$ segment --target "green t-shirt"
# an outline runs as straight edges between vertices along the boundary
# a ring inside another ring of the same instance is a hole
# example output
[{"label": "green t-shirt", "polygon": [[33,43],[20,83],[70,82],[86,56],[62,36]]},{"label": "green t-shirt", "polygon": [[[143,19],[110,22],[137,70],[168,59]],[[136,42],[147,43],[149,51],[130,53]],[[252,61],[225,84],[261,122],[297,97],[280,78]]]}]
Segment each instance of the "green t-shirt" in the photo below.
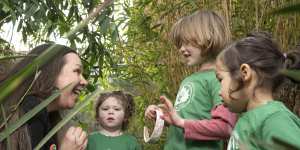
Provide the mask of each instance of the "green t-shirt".
[{"label": "green t-shirt", "polygon": [[[174,106],[181,117],[187,119],[196,119],[194,120],[210,119],[211,117],[210,112],[213,107],[217,105],[222,103],[219,94],[220,85],[216,77],[214,70],[207,71],[194,73],[183,80],[179,89]],[[222,149],[222,142],[218,141],[208,141],[190,140],[184,139],[183,129],[173,126],[169,126],[167,140],[165,145],[164,150],[211,150]]]},{"label": "green t-shirt", "polygon": [[[296,146],[300,147],[300,119],[287,109],[281,102],[275,101],[271,101],[264,105],[244,113],[240,117],[235,127],[230,139],[228,146],[228,150],[238,150],[242,147],[247,147],[243,149],[255,150],[276,149],[269,146],[277,146],[272,141],[272,137],[276,137],[276,138],[289,143]],[[264,146],[260,145],[263,144]]]},{"label": "green t-shirt", "polygon": [[141,150],[141,147],[137,140],[134,136],[128,134],[124,134],[119,136],[114,137],[106,136],[98,132],[95,132],[88,136],[88,144],[86,149],[89,150]]}]

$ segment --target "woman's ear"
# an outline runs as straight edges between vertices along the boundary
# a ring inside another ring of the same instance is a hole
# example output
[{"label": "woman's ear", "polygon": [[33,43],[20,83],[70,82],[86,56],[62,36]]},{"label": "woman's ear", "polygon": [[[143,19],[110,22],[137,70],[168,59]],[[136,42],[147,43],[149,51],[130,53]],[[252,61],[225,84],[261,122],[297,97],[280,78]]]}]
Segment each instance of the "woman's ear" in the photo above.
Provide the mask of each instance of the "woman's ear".
[{"label": "woman's ear", "polygon": [[252,73],[252,71],[251,67],[247,64],[242,64],[240,67],[240,71],[242,78],[243,81],[248,81],[251,79],[252,75],[251,71]]}]

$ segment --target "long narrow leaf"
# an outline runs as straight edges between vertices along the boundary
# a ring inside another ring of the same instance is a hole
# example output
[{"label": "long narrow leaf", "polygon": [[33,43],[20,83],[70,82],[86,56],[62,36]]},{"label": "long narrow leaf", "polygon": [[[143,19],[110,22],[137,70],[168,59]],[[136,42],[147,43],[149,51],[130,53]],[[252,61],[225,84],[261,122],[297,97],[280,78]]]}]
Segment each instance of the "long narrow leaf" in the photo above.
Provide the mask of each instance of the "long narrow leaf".
[{"label": "long narrow leaf", "polygon": [[4,99],[13,91],[28,77],[34,73],[38,67],[39,66],[41,66],[49,61],[55,54],[59,52],[60,49],[55,45],[53,45],[50,47],[44,52],[39,56],[33,60],[33,62],[22,69],[22,70],[15,74],[11,77],[3,82],[3,84],[1,84],[0,89],[1,93],[0,94],[0,105]]},{"label": "long narrow leaf", "polygon": [[0,61],[11,59],[21,58],[25,57],[29,57],[26,55],[14,55],[10,56],[0,56]]},{"label": "long narrow leaf", "polygon": [[[8,127],[6,113],[5,114],[5,110],[2,104],[1,107],[2,115],[4,119],[4,123],[6,128]],[[12,148],[9,146],[12,146],[8,143],[10,143],[10,138],[8,138],[6,142],[7,142],[7,149],[9,150]]]},{"label": "long narrow leaf", "polygon": [[281,73],[289,77],[290,78],[291,78],[296,81],[300,81],[300,70],[285,70],[287,69],[283,70],[282,69]]},{"label": "long narrow leaf", "polygon": [[6,138],[17,129],[25,123],[39,112],[46,107],[61,94],[61,92],[66,90],[72,87],[71,84],[69,84],[61,90],[60,91],[56,91],[49,97],[45,100],[43,101],[38,105],[28,112],[18,120],[14,123],[10,124],[8,128],[7,128],[3,131],[0,134],[0,142],[4,140]]},{"label": "long narrow leaf", "polygon": [[85,98],[85,99],[67,114],[52,130],[44,137],[34,149],[35,150],[39,150],[56,132],[60,129],[77,114],[80,110],[88,105],[92,100],[96,99],[99,94],[100,94],[102,90],[100,89],[98,89],[96,90]]},{"label": "long narrow leaf", "polygon": [[296,13],[300,13],[300,3],[295,3],[297,4],[292,4],[279,9],[273,11],[271,14],[277,15],[284,14]]},{"label": "long narrow leaf", "polygon": [[30,119],[44,108],[55,99],[60,95],[60,92],[54,92],[50,97],[43,101],[37,106],[33,109],[27,113],[22,117],[15,123],[9,125],[9,127],[5,129],[5,130],[0,133],[0,141],[2,141],[6,138],[14,131],[24,124],[25,123]]}]

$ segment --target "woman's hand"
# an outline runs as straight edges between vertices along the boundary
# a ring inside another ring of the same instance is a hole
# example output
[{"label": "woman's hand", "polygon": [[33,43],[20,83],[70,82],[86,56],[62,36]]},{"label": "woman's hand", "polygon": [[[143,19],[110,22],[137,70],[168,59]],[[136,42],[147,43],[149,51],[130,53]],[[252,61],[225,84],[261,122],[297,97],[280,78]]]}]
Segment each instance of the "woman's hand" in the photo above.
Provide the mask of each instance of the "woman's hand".
[{"label": "woman's hand", "polygon": [[87,145],[87,135],[85,131],[84,131],[79,127],[70,127],[67,131],[64,137],[60,147],[60,150],[85,150],[85,149]]},{"label": "woman's hand", "polygon": [[160,117],[168,123],[172,125],[178,126],[179,127],[184,128],[184,119],[181,118],[177,113],[174,107],[173,106],[172,102],[167,98],[165,96],[161,96],[160,99],[161,103],[162,101],[163,107],[162,105],[163,111],[163,113],[164,115]]}]

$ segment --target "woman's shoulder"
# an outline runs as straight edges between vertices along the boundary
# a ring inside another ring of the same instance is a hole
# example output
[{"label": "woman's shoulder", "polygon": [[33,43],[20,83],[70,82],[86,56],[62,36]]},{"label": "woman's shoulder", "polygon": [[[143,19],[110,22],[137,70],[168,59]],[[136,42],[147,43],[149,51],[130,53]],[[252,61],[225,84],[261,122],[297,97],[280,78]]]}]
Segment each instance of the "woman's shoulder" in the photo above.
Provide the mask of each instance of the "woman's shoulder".
[{"label": "woman's shoulder", "polygon": [[26,112],[32,109],[39,104],[40,104],[40,99],[39,101],[38,97],[31,95],[27,95],[29,96],[25,96],[22,103],[22,107],[25,112]]},{"label": "woman's shoulder", "polygon": [[[25,96],[21,105],[22,111],[23,109],[24,113],[26,113],[30,111],[40,104],[41,102],[38,97],[31,95],[27,95],[29,96]],[[31,120],[34,119],[38,119],[44,122],[47,122],[48,120],[48,115],[47,108],[43,108],[40,112],[35,115]]]}]

